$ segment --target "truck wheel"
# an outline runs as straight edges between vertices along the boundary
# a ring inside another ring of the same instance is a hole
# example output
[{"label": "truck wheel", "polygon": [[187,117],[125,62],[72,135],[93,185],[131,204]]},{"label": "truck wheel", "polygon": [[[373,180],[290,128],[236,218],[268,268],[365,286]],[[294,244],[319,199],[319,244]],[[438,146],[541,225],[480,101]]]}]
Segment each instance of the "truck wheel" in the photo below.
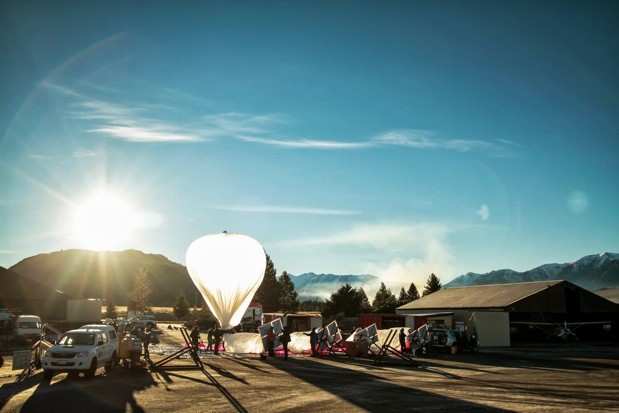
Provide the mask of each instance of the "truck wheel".
[{"label": "truck wheel", "polygon": [[117,363],[117,357],[116,352],[114,352],[110,360],[109,364],[105,365],[105,370],[106,372],[110,372],[113,371],[114,367],[116,367]]},{"label": "truck wheel", "polygon": [[54,373],[53,370],[44,370],[43,375],[44,380],[48,380],[48,381],[52,379]]},{"label": "truck wheel", "polygon": [[90,379],[91,379],[94,377],[97,367],[97,359],[95,358],[93,358],[89,369],[85,371],[85,378]]}]

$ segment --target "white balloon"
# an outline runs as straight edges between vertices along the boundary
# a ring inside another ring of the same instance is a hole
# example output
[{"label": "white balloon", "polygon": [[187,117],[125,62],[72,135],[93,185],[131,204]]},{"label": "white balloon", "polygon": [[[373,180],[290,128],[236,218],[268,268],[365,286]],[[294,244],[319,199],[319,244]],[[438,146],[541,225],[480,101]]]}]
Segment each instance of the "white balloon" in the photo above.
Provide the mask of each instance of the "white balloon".
[{"label": "white balloon", "polygon": [[254,239],[245,235],[225,233],[207,235],[197,239],[189,246],[186,256],[187,269],[194,283],[201,293],[206,303],[221,325],[222,329],[230,329],[239,324],[256,291],[262,282],[266,266],[266,254],[261,244]]}]

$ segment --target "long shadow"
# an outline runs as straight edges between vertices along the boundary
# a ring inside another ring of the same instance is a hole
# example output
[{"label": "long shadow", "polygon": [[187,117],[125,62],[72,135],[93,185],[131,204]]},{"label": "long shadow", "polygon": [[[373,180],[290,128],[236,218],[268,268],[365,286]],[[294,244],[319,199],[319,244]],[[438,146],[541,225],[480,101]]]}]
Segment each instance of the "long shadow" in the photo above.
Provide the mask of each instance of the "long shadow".
[{"label": "long shadow", "polygon": [[238,381],[244,384],[250,384],[244,379],[238,378],[237,376],[227,370],[216,364],[202,361],[204,366],[200,371],[206,376],[207,380],[198,379],[193,377],[176,373],[162,369],[156,369],[153,373],[157,378],[161,377],[163,385],[167,391],[172,391],[168,385],[174,382],[173,377],[179,379],[191,381],[199,384],[212,386],[219,390],[231,405],[231,410],[233,409],[238,412],[243,413],[247,411],[241,403],[228,391],[226,387],[221,384],[214,376],[210,374],[206,368],[207,366],[224,377]]},{"label": "long shadow", "polygon": [[[392,401],[397,401],[398,406],[405,406],[406,411],[427,411],[430,407],[436,411],[481,412],[508,412],[509,410],[500,409],[449,397],[436,393],[431,393],[411,387],[404,386],[395,381],[373,374],[372,370],[386,370],[386,367],[374,367],[369,364],[363,370],[347,368],[345,359],[333,358],[336,362],[323,363],[319,360],[301,357],[289,359],[287,363],[269,363],[270,365],[334,395],[362,409],[369,411],[382,411],[389,410],[385,403],[391,401],[390,406],[396,406]],[[410,366],[410,370],[418,371],[419,369]]]},{"label": "long shadow", "polygon": [[105,412],[118,413],[127,411],[138,412],[145,411],[137,402],[134,396],[135,392],[157,385],[150,374],[144,371],[127,373],[115,372],[110,377],[99,374],[90,380],[83,378],[70,378],[66,376],[63,380],[49,382],[44,380],[39,382],[40,384],[32,395],[23,405],[21,412],[66,411],[67,400],[71,400],[70,406],[79,406],[79,411],[90,412]]},{"label": "long shadow", "polygon": [[42,373],[38,373],[24,378],[11,383],[7,383],[3,384],[0,388],[0,410],[9,402],[12,397],[28,389],[37,385],[41,382]]},{"label": "long shadow", "polygon": [[[471,365],[470,369],[489,372],[488,367],[509,367],[544,371],[551,370],[570,370],[576,372],[591,371],[603,369],[619,369],[619,349],[610,349],[601,354],[592,349],[592,353],[587,353],[587,350],[575,351],[566,348],[561,349],[546,348],[542,350],[538,349],[522,350],[515,351],[503,350],[499,352],[491,350],[485,353],[483,349],[478,353],[461,353],[454,356],[447,356],[440,360],[452,360],[457,363]],[[432,364],[431,359],[423,360],[427,364]],[[465,368],[456,366],[452,368]]]}]

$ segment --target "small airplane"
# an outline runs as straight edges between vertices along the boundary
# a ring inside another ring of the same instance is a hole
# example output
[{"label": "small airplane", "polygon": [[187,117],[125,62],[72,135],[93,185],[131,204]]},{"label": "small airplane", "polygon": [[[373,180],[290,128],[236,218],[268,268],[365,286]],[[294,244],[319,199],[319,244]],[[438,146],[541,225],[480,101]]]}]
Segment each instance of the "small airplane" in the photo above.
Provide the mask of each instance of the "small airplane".
[{"label": "small airplane", "polygon": [[600,325],[611,324],[611,321],[576,322],[570,322],[564,321],[563,323],[553,322],[518,321],[512,321],[509,325],[525,325],[531,328],[536,328],[543,332],[547,335],[546,340],[556,337],[565,341],[573,340],[578,342],[578,336],[573,332],[585,325]]}]

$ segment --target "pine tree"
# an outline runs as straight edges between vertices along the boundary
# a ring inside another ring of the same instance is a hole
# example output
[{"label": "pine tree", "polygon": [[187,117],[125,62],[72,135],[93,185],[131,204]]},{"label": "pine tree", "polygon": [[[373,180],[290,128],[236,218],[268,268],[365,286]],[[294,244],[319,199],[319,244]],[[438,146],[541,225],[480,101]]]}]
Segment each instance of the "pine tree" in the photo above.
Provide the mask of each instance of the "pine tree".
[{"label": "pine tree", "polygon": [[276,278],[276,270],[270,256],[266,255],[267,262],[263,280],[260,286],[254,296],[254,300],[261,304],[264,312],[268,313],[281,310],[279,284]]},{"label": "pine tree", "polygon": [[181,290],[173,307],[173,312],[175,317],[180,320],[187,316],[190,312],[190,306],[188,301]]},{"label": "pine tree", "polygon": [[397,300],[397,307],[401,306],[409,302],[408,297],[408,295],[404,288],[402,287],[400,291],[399,296]]},{"label": "pine tree", "polygon": [[110,298],[106,300],[107,302],[105,316],[107,318],[116,319],[117,317],[117,311],[115,306],[111,298]]},{"label": "pine tree", "polygon": [[442,283],[441,285],[440,280],[433,272],[428,278],[428,279],[424,288],[423,295],[424,296],[431,294],[442,289]]},{"label": "pine tree", "polygon": [[375,296],[374,300],[372,303],[373,311],[376,313],[395,313],[396,303],[396,297],[390,290],[386,288],[385,284],[381,281],[381,285]]},{"label": "pine tree", "polygon": [[361,287],[357,290],[357,294],[359,301],[359,307],[358,314],[364,314],[372,312],[372,305],[371,305],[367,296],[363,288]]},{"label": "pine tree", "polygon": [[332,293],[330,299],[327,299],[322,313],[324,318],[337,317],[341,316],[346,317],[352,317],[356,316],[360,313],[361,297],[358,291],[348,283],[347,283],[341,287],[334,293]]},{"label": "pine tree", "polygon": [[146,268],[140,268],[136,274],[134,280],[134,288],[128,293],[128,297],[132,300],[137,302],[138,304],[145,305],[152,292],[151,284],[150,283],[149,274]]},{"label": "pine tree", "polygon": [[278,280],[280,293],[280,300],[281,309],[285,312],[297,313],[300,304],[298,298],[298,294],[295,290],[295,286],[287,272],[283,271]]},{"label": "pine tree", "polygon": [[414,283],[411,283],[407,292],[407,294],[409,302],[412,301],[416,300],[420,298],[419,293]]}]

